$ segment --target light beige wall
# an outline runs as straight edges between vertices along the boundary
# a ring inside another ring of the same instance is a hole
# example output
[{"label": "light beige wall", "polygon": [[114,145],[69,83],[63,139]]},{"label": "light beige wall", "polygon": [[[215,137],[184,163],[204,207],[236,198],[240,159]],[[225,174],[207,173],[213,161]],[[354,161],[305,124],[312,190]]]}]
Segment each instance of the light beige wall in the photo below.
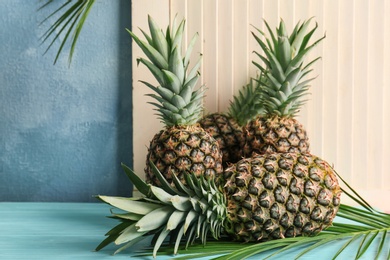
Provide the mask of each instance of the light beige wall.
[{"label": "light beige wall", "polygon": [[[190,38],[195,32],[199,32],[200,36],[195,51],[204,54],[201,83],[209,87],[204,101],[206,112],[225,111],[232,96],[251,76],[255,76],[256,70],[251,61],[256,58],[251,51],[260,50],[250,33],[253,29],[252,25],[264,29],[263,18],[275,29],[281,17],[285,21],[290,32],[295,23],[313,16],[319,27],[316,33],[317,38],[326,33],[326,38],[311,55],[312,57],[322,56],[322,60],[315,65],[313,75],[318,77],[312,82],[310,100],[302,110],[298,118],[305,126],[310,136],[312,153],[320,156],[332,164],[345,179],[374,205],[390,210],[390,202],[386,198],[390,198],[390,173],[387,167],[387,158],[390,154],[390,30],[390,1],[384,0],[369,1],[337,0],[192,0],[133,0],[133,31],[138,32],[137,27],[147,29],[147,14],[152,15],[164,28],[176,13],[187,20],[186,37]],[[135,169],[142,177],[149,140],[163,127],[153,114],[152,106],[145,102],[152,101],[144,95],[150,91],[140,84],[138,79],[152,80],[151,76],[143,66],[137,67],[135,59],[143,55],[137,45],[133,45],[134,131],[134,161]]]}]

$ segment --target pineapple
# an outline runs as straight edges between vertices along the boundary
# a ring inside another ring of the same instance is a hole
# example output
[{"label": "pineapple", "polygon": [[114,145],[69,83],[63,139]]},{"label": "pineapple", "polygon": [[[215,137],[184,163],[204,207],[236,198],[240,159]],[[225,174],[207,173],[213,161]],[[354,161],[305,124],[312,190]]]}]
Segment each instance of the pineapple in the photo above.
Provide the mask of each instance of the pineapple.
[{"label": "pineapple", "polygon": [[182,20],[177,26],[176,18],[164,33],[155,22],[152,17],[148,16],[150,35],[141,30],[147,41],[140,40],[132,31],[128,32],[150,60],[140,58],[136,61],[145,65],[157,80],[157,86],[145,81],[140,81],[155,92],[155,94],[148,94],[157,101],[150,104],[154,105],[160,120],[165,124],[165,128],[155,135],[150,143],[146,160],[146,166],[145,170],[147,182],[156,185],[160,185],[149,165],[150,160],[155,164],[167,180],[171,181],[173,175],[177,175],[180,180],[185,182],[184,173],[192,172],[198,176],[202,175],[209,177],[222,173],[222,155],[216,140],[197,124],[203,113],[202,102],[204,92],[203,88],[194,89],[199,76],[198,69],[201,62],[201,58],[188,73],[189,61],[193,47],[196,41],[197,35],[194,36],[183,58],[182,53],[182,38],[186,20]]},{"label": "pineapple", "polygon": [[227,114],[221,113],[213,113],[207,115],[200,120],[199,123],[218,143],[223,156],[222,157],[223,166],[229,163],[236,162],[241,159],[242,155],[241,152],[241,148],[245,141],[244,133],[242,129],[232,117]]},{"label": "pineapple", "polygon": [[234,96],[230,104],[229,111],[226,113],[212,113],[205,116],[199,121],[200,125],[217,141],[223,154],[223,164],[225,167],[232,163],[235,163],[243,158],[244,154],[242,149],[245,144],[245,136],[243,128],[253,116],[258,115],[261,110],[261,104],[259,104],[260,98],[258,94],[260,92],[255,88],[258,88],[258,84],[255,80],[251,79],[250,83],[244,86],[239,91],[238,95]]},{"label": "pineapple", "polygon": [[[294,118],[306,100],[301,99],[308,94],[309,84],[314,78],[305,79],[308,74],[312,71],[311,67],[320,57],[316,58],[306,63],[304,61],[307,55],[325,36],[316,41],[312,45],[308,45],[309,40],[317,28],[317,25],[307,33],[307,30],[310,23],[310,19],[296,25],[291,35],[288,35],[284,21],[281,20],[275,36],[267,23],[265,23],[271,37],[263,40],[254,33],[252,33],[263,51],[265,55],[255,52],[264,64],[253,62],[259,69],[263,77],[259,82],[262,85],[260,89],[265,113],[255,118],[246,126],[247,140],[244,149],[244,154],[247,158],[254,153],[281,152],[297,152],[302,153],[309,152],[309,141],[306,131],[300,123]],[[258,29],[259,33],[264,36],[265,33]]]},{"label": "pineapple", "polygon": [[333,168],[326,162],[318,157],[310,154],[288,153],[273,153],[271,154],[256,155],[250,158],[245,158],[225,171],[221,179],[227,199],[227,207],[229,223],[226,227],[226,231],[238,240],[249,241],[255,241],[304,235],[314,235],[330,225],[336,214],[340,203],[341,190]]},{"label": "pineapple", "polygon": [[190,185],[184,186],[178,178],[173,176],[173,186],[167,182],[155,166],[151,166],[154,170],[156,176],[162,184],[160,188],[145,183],[130,169],[123,165],[125,171],[131,181],[146,197],[132,198],[101,196],[97,197],[104,202],[125,211],[125,213],[119,214],[112,212],[113,216],[122,222],[107,233],[108,237],[95,249],[99,250],[112,242],[118,245],[124,245],[116,251],[122,250],[145,238],[149,235],[154,235],[154,257],[167,235],[174,244],[174,253],[176,254],[181,240],[186,241],[187,246],[199,237],[204,244],[210,233],[216,240],[225,233],[238,241],[261,241],[302,235],[313,236],[331,224],[339,208],[341,191],[333,168],[325,161],[311,154],[286,153],[269,154],[257,155],[249,159],[243,159],[218,176],[216,181],[192,174],[185,174],[186,182]]}]

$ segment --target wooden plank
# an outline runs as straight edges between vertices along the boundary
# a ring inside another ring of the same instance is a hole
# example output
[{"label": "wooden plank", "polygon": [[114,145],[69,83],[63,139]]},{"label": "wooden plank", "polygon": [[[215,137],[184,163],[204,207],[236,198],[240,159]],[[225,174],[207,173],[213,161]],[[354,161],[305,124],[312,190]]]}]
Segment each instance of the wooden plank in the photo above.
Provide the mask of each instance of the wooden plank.
[{"label": "wooden plank", "polygon": [[339,65],[337,61],[339,54],[337,47],[338,43],[339,15],[338,4],[340,2],[332,0],[333,1],[324,1],[324,28],[326,28],[327,36],[325,43],[327,47],[324,50],[323,55],[324,71],[323,69],[324,85],[327,89],[323,96],[324,100],[322,120],[324,128],[322,130],[324,144],[321,155],[330,163],[335,165],[336,169],[339,167],[338,155],[336,147],[338,142],[337,133],[338,126],[337,122],[338,104],[338,93],[337,91],[339,83],[339,73],[338,69]]},{"label": "wooden plank", "polygon": [[[132,66],[133,70],[133,124],[134,169],[137,174],[143,178],[147,151],[149,144],[153,137],[163,126],[156,117],[152,104],[146,103],[152,101],[152,98],[144,96],[152,91],[138,81],[141,80],[147,81],[152,83],[156,83],[156,81],[146,67],[142,65],[138,66],[136,60],[139,57],[145,57],[140,48],[133,42],[132,52],[133,50],[133,62]],[[138,28],[141,28],[148,33],[149,29],[147,22],[147,17],[149,13],[164,30],[169,23],[169,0],[133,0],[132,7],[132,30],[139,36],[143,38],[141,33]]]},{"label": "wooden plank", "polygon": [[217,61],[218,67],[218,112],[226,112],[231,98],[233,94],[233,86],[234,74],[233,70],[234,66],[233,61],[233,41],[234,43],[233,30],[234,22],[232,18],[233,16],[233,0],[226,0],[224,1],[217,1],[218,15],[218,29],[217,33],[218,41],[218,47],[217,51],[218,55]]},{"label": "wooden plank", "polygon": [[218,58],[218,38],[217,34],[218,28],[218,9],[216,1],[204,1],[202,15],[203,13],[202,40],[203,47],[202,49],[203,53],[202,78],[202,83],[207,87],[207,93],[204,101],[205,113],[213,113],[218,111],[218,102],[219,98],[218,93]]},{"label": "wooden plank", "polygon": [[[104,234],[114,226],[118,221],[104,217],[110,214],[109,207],[100,203],[3,203],[0,203],[0,211],[2,215],[0,223],[0,259],[100,259],[106,257],[110,257],[113,250],[112,246],[99,252],[93,251],[100,242],[105,238]],[[128,259],[129,255],[118,255],[118,259]]]},{"label": "wooden plank", "polygon": [[367,110],[368,74],[368,8],[369,1],[355,1],[353,10],[354,16],[354,25],[352,29],[354,32],[354,39],[359,38],[359,40],[353,42],[354,46],[353,50],[354,54],[353,59],[353,67],[354,71],[353,80],[353,108],[352,125],[353,129],[352,134],[352,157],[354,161],[351,166],[351,172],[353,172],[353,185],[357,187],[365,188],[368,178],[367,174],[368,170],[367,154],[368,148],[368,128],[367,124],[368,116]]},{"label": "wooden plank", "polygon": [[258,75],[259,71],[256,66],[252,64],[252,61],[257,61],[255,62],[261,63],[260,59],[252,52],[257,51],[258,53],[262,53],[261,49],[259,45],[253,36],[252,32],[259,36],[259,34],[256,29],[257,28],[263,30],[264,26],[263,17],[264,6],[263,5],[263,1],[255,0],[249,0],[248,23],[250,24],[249,29],[250,32],[248,46],[250,52],[248,58],[251,62],[249,68],[249,77],[255,77]]},{"label": "wooden plank", "polygon": [[368,65],[367,69],[368,75],[368,84],[369,90],[367,94],[368,103],[367,106],[367,110],[368,114],[366,123],[368,128],[368,136],[369,140],[368,144],[367,165],[369,175],[367,179],[367,188],[375,190],[382,185],[380,175],[382,171],[388,172],[386,168],[382,170],[382,160],[385,160],[385,155],[381,153],[383,150],[378,148],[382,146],[384,134],[388,135],[390,133],[383,133],[382,109],[383,105],[383,89],[390,86],[383,86],[384,73],[385,73],[383,65],[384,46],[384,34],[385,28],[383,23],[385,15],[384,10],[384,1],[378,1],[374,2],[370,1],[368,9],[369,14],[368,23],[368,49],[366,50],[368,53]]},{"label": "wooden plank", "polygon": [[[390,111],[390,72],[390,29],[390,16],[387,14],[390,14],[390,1],[385,1],[383,12],[385,14],[384,19],[383,31],[384,37],[384,44],[383,67],[383,89],[382,102],[383,106],[382,113],[382,117],[383,127],[382,131],[383,135],[383,141],[381,147],[382,151],[382,155],[385,157],[390,154]],[[382,164],[382,178],[381,176],[382,190],[389,190],[390,176],[388,172],[388,166],[387,159],[383,158],[381,162]],[[389,213],[390,211],[390,205],[389,207]]]},{"label": "wooden plank", "polygon": [[344,65],[337,68],[339,76],[337,92],[337,112],[336,116],[337,124],[337,143],[333,142],[333,146],[337,145],[337,154],[338,158],[337,167],[338,171],[343,173],[343,176],[351,182],[353,178],[350,170],[352,162],[351,161],[352,149],[351,151],[352,137],[351,133],[352,131],[352,108],[353,78],[353,69],[354,65],[353,58],[353,41],[354,37],[352,27],[353,29],[353,15],[351,11],[351,6],[353,6],[353,0],[339,1],[339,19],[338,24],[342,24],[346,26],[339,26],[338,31],[338,56],[337,63]]},{"label": "wooden plank", "polygon": [[[105,237],[105,233],[119,223],[117,220],[105,217],[110,215],[110,206],[102,203],[9,203],[1,202],[0,211],[2,215],[0,223],[0,259],[72,259],[133,259],[135,253],[150,246],[149,238],[113,256],[112,255],[119,246],[110,245],[98,252],[93,251],[96,247]],[[343,245],[346,241],[336,241],[321,247],[317,248],[305,255],[306,259],[312,259],[321,254],[321,259],[330,259],[330,255],[337,252],[337,248]],[[346,250],[338,257],[342,259],[353,259],[356,254],[359,243],[356,243]],[[299,253],[302,248],[290,250],[280,255],[280,259],[289,259]],[[364,259],[373,259],[376,252],[376,247],[369,247]],[[267,252],[247,259],[264,259],[270,252]],[[172,259],[173,255],[163,255],[158,253],[158,260]],[[390,243],[385,243],[383,252],[389,252]],[[178,256],[185,256],[185,250],[181,249]],[[153,256],[145,256],[140,259],[151,260]]]},{"label": "wooden plank", "polygon": [[[193,66],[198,61],[200,53],[204,58],[203,49],[203,40],[202,42],[203,36],[203,10],[202,1],[196,0],[187,0],[187,15],[186,13],[187,21],[187,25],[186,29],[187,35],[187,46],[194,35],[198,34],[197,42],[194,47],[190,63]],[[203,85],[203,71],[208,68],[207,64],[203,62],[200,69],[201,77],[197,84],[197,89]]]},{"label": "wooden plank", "polygon": [[250,22],[248,18],[249,6],[249,0],[243,1],[233,1],[233,15],[232,20],[234,21],[233,28],[233,52],[232,50],[233,58],[233,80],[232,87],[233,95],[236,95],[240,89],[250,81],[249,66],[252,66],[249,56],[251,54],[251,50],[249,48],[249,40],[252,36],[250,33]]}]

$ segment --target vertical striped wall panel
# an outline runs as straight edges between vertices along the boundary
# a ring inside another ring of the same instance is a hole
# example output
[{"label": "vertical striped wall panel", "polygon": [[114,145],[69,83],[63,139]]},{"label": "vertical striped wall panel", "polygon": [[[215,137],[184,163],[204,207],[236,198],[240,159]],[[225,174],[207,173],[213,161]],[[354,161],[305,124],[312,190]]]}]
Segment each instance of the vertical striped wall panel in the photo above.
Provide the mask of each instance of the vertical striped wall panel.
[{"label": "vertical striped wall panel", "polygon": [[[281,17],[285,21],[290,32],[297,22],[313,17],[320,27],[316,32],[316,39],[326,33],[326,39],[310,54],[312,59],[321,55],[321,60],[315,64],[313,75],[317,77],[312,83],[310,99],[302,109],[298,118],[306,127],[311,141],[311,151],[331,163],[344,178],[373,204],[390,209],[389,202],[383,202],[381,198],[390,197],[390,173],[387,168],[387,158],[390,154],[390,24],[390,1],[382,0],[370,1],[336,0],[168,0],[133,0],[133,30],[137,31],[137,27],[147,28],[147,14],[151,15],[162,25],[166,26],[176,15],[187,20],[186,31],[186,43],[198,31],[199,37],[195,51],[203,54],[203,62],[201,70],[201,83],[208,88],[204,103],[207,112],[226,111],[232,96],[258,72],[251,61],[256,58],[252,51],[260,50],[251,34],[255,26],[264,30],[263,18],[275,29]],[[162,126],[153,114],[152,106],[148,104],[149,98],[144,95],[150,91],[140,84],[137,80],[144,79],[152,80],[151,76],[142,65],[137,68],[135,58],[143,55],[137,45],[133,45],[134,64],[133,68],[134,108],[134,163],[136,171],[142,176],[149,141]]]}]

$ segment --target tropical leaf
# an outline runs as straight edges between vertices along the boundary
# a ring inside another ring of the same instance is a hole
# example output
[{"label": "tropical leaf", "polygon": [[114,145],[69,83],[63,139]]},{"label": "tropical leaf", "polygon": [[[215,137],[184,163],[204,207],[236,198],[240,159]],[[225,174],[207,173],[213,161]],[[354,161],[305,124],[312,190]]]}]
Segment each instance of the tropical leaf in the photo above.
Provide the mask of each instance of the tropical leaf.
[{"label": "tropical leaf", "polygon": [[[252,256],[257,260],[261,253],[261,259],[278,259],[287,255],[292,259],[299,259],[313,250],[332,245],[332,253],[328,254],[329,259],[337,259],[343,252],[348,250],[354,254],[354,259],[360,259],[368,253],[368,249],[372,248],[370,257],[373,259],[390,259],[390,214],[384,213],[375,209],[368,203],[338,174],[340,180],[346,185],[349,190],[342,189],[345,194],[353,200],[358,203],[358,207],[341,204],[335,220],[332,226],[323,231],[319,235],[312,237],[297,237],[274,240],[260,243],[243,244],[231,241],[221,240],[217,241],[211,238],[207,241],[207,245],[200,244],[196,244],[189,248],[185,248],[182,255],[174,258],[182,260],[193,259],[206,257],[217,260],[237,260],[246,259]],[[160,254],[169,255],[174,254],[170,245],[164,245],[161,249]],[[146,248],[136,256],[142,256],[151,255],[150,249]]]},{"label": "tropical leaf", "polygon": [[[68,41],[71,41],[71,46],[70,48],[68,61],[70,66],[78,38],[85,22],[96,0],[80,0],[74,1],[68,0],[57,9],[56,9],[41,22],[42,25],[55,16],[59,15],[59,17],[49,28],[42,37],[42,43],[44,43],[53,37],[48,46],[45,53],[53,46],[54,42],[58,39],[60,35],[64,35],[64,37],[57,52],[54,62],[55,65],[59,57],[62,52],[65,45]],[[48,0],[37,10],[51,7],[51,4],[57,4],[58,6],[58,1]],[[71,36],[71,39],[68,37]]]},{"label": "tropical leaf", "polygon": [[[320,235],[313,237],[299,237],[282,239],[253,244],[243,244],[230,241],[208,241],[206,246],[199,244],[183,250],[183,255],[175,258],[180,260],[201,258],[206,256],[210,259],[221,260],[237,260],[246,259],[252,256],[256,256],[255,259],[261,254],[261,259],[278,259],[287,255],[294,259],[298,259],[310,252],[323,246],[333,245],[333,247],[338,246],[334,251],[336,253],[327,255],[332,259],[336,259],[344,250],[354,250],[355,254],[355,259],[361,258],[367,251],[370,246],[374,248],[372,252],[376,252],[375,256],[370,256],[374,259],[389,259],[390,256],[388,250],[390,230],[389,226],[379,229],[372,229],[363,231],[359,231],[341,228],[336,221],[334,228],[337,232],[334,230],[330,232],[324,230]],[[167,245],[161,249],[160,254],[168,255],[172,254],[171,246]],[[144,252],[139,254],[138,256],[150,255],[152,253],[146,252],[147,248]],[[353,242],[358,241],[358,248]],[[348,226],[353,224],[343,224]]]}]

